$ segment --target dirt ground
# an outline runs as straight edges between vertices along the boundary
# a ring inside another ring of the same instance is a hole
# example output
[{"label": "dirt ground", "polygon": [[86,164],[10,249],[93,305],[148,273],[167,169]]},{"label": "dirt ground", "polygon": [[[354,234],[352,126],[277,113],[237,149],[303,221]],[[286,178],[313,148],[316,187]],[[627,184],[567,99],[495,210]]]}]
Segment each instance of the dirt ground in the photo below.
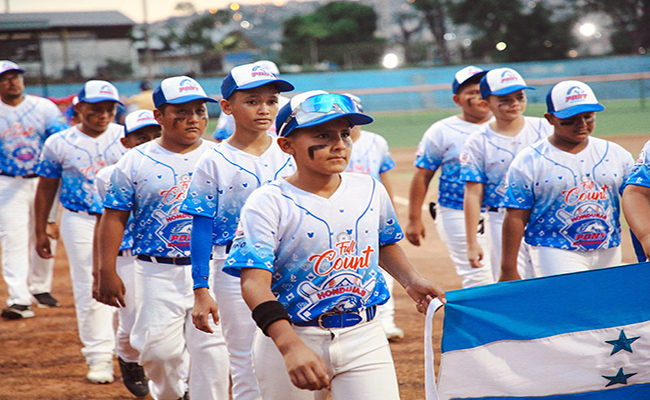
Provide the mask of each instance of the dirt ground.
[{"label": "dirt ground", "polygon": [[[35,309],[36,318],[16,321],[0,320],[0,400],[39,400],[106,399],[125,400],[133,398],[119,380],[119,369],[115,362],[116,382],[108,385],[93,385],[85,379],[87,368],[80,351],[81,345],[78,336],[71,286],[64,247],[58,247],[53,294],[63,305],[55,309]],[[407,334],[403,340],[391,344],[400,386],[401,398],[405,400],[424,399],[424,358],[423,353],[424,317],[419,314],[402,288],[397,286],[395,291],[396,305],[396,322]],[[446,290],[460,289],[460,280],[456,274],[444,247],[439,240],[429,217],[425,213],[425,220],[428,224],[427,237],[421,247],[415,247],[403,240],[402,246],[412,262],[424,276],[439,283]],[[412,165],[414,149],[393,150],[397,166],[391,176],[396,198],[396,207],[402,226],[406,226],[407,210],[405,201],[408,197],[408,187],[413,171]],[[626,148],[636,157],[648,137],[629,136],[611,138]],[[629,236],[625,236],[623,247],[624,262],[634,262]],[[439,344],[442,315],[435,315],[434,342]],[[0,281],[0,300],[3,305],[6,298],[6,285]]]}]

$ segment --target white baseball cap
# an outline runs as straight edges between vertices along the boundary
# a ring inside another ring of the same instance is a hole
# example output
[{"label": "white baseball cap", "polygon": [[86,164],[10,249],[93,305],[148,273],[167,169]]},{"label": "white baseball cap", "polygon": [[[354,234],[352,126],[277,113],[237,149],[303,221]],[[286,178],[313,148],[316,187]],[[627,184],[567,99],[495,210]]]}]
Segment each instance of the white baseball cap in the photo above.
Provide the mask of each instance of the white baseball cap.
[{"label": "white baseball cap", "polygon": [[567,80],[559,83],[552,87],[548,93],[546,99],[548,112],[561,119],[566,119],[581,113],[588,112],[596,112],[604,110],[604,106],[600,104],[591,88],[586,84],[580,81],[574,80]]},{"label": "white baseball cap", "polygon": [[524,89],[534,89],[533,87],[525,85],[526,83],[519,73],[513,69],[509,68],[499,68],[488,71],[481,79],[480,84],[481,97],[484,99],[491,95],[497,95],[495,96],[505,95]]},{"label": "white baseball cap", "polygon": [[149,110],[139,109],[128,114],[125,119],[125,129],[126,135],[147,126],[160,126],[156,120],[152,111]]},{"label": "white baseball cap", "polygon": [[273,72],[263,65],[259,63],[253,63],[251,64],[246,64],[234,67],[222,82],[221,88],[221,92],[224,99],[228,99],[236,90],[243,90],[256,88],[267,84],[274,83],[280,93],[294,90],[294,86],[287,81],[278,78]]},{"label": "white baseball cap", "polygon": [[463,84],[471,78],[477,79],[476,83],[478,83],[478,79],[482,78],[487,72],[487,71],[472,65],[470,65],[456,72],[452,86],[452,90],[455,95],[462,84]]},{"label": "white baseball cap", "polygon": [[197,100],[204,100],[210,102],[218,103],[218,101],[206,95],[205,91],[197,81],[187,76],[175,76],[163,80],[158,88],[157,87],[153,94],[154,105],[157,108],[164,104],[181,104]]},{"label": "white baseball cap", "polygon": [[99,80],[90,80],[84,84],[82,89],[77,96],[78,102],[95,103],[106,101],[114,101],[120,104],[122,104],[119,98],[119,94],[117,89],[114,85],[107,81]]},{"label": "white baseball cap", "polygon": [[7,60],[1,60],[0,63],[0,75],[6,72],[13,71],[17,71],[24,74],[24,70],[20,68],[17,64],[11,61]]},{"label": "white baseball cap", "polygon": [[273,61],[267,60],[260,60],[253,63],[259,65],[260,65],[266,68],[267,69],[272,73],[277,76],[279,76],[280,72],[278,67]]}]

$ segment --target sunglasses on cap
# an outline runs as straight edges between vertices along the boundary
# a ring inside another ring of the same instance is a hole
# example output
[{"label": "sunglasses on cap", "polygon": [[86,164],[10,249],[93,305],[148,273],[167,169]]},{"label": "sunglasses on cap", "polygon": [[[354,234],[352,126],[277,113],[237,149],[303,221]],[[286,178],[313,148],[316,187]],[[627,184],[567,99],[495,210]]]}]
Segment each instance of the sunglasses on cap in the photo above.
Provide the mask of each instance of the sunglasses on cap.
[{"label": "sunglasses on cap", "polygon": [[320,94],[308,98],[301,103],[285,120],[279,132],[282,132],[294,119],[299,127],[327,115],[345,113],[354,113],[359,112],[354,101],[350,98],[344,95],[338,94]]}]

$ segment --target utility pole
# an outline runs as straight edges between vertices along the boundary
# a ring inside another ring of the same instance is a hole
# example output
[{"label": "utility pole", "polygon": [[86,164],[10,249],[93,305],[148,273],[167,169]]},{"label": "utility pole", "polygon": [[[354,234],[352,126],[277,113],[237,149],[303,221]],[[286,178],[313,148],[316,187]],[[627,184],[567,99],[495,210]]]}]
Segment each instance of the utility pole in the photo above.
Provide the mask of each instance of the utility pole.
[{"label": "utility pole", "polygon": [[147,0],[142,0],[143,18],[143,29],[145,45],[145,61],[147,72],[147,79],[151,82],[153,79],[152,62],[152,53],[150,45],[149,25],[148,20]]}]

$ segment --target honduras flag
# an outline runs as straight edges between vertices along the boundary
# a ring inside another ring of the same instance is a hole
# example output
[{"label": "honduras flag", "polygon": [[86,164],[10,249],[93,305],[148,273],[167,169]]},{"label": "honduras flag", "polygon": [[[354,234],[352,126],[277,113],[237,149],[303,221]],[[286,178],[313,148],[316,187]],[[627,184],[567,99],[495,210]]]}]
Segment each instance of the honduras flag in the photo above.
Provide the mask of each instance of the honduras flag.
[{"label": "honduras flag", "polygon": [[507,282],[447,292],[437,390],[433,370],[433,359],[430,342],[432,317],[437,305],[430,305],[425,336],[426,346],[426,380],[427,400],[450,399],[650,400],[650,262],[519,281]]}]

